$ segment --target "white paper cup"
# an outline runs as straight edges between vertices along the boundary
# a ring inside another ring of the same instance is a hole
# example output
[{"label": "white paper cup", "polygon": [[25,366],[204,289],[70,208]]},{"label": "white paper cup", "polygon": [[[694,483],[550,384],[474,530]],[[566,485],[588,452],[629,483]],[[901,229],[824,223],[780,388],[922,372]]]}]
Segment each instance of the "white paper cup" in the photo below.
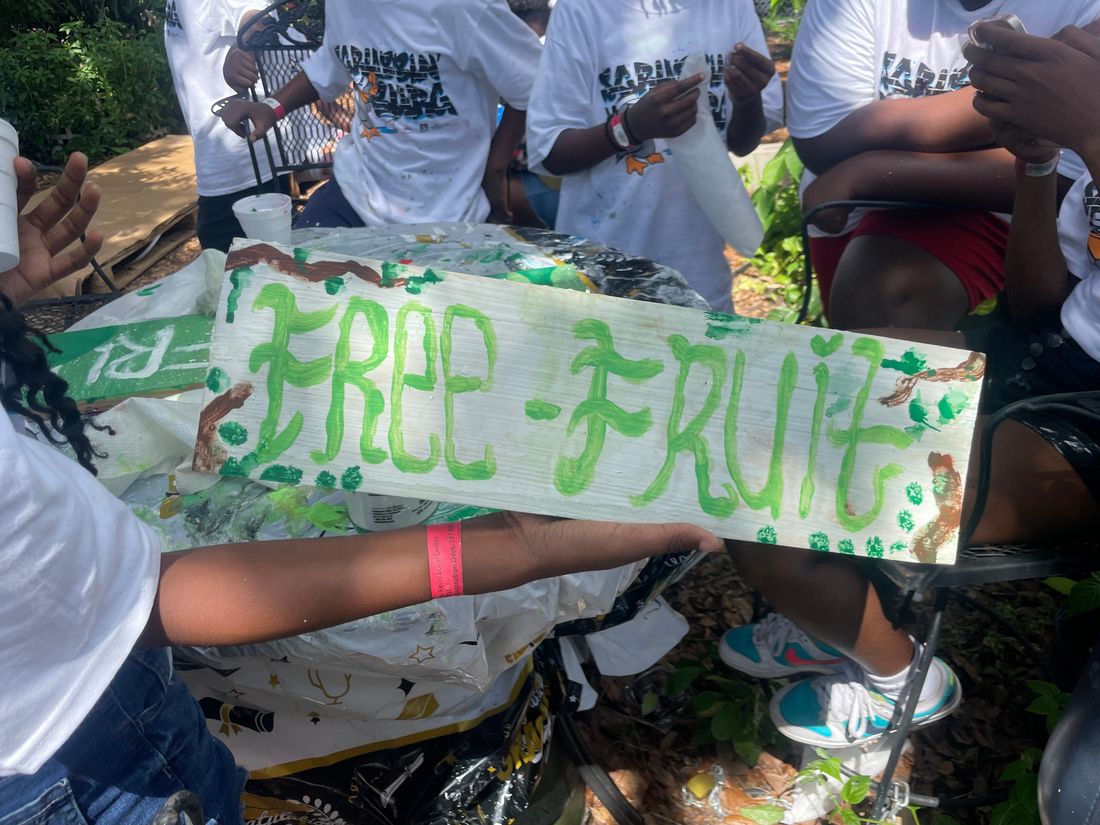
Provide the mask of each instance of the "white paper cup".
[{"label": "white paper cup", "polygon": [[402,528],[422,523],[432,515],[438,506],[436,501],[363,493],[345,492],[349,518],[354,524],[363,529],[374,531]]},{"label": "white paper cup", "polygon": [[7,121],[0,120],[0,272],[8,271],[18,265],[20,261],[18,231],[17,180],[14,168],[14,161],[18,154],[18,133]]},{"label": "white paper cup", "polygon": [[289,196],[279,193],[269,193],[247,197],[233,203],[233,211],[248,238],[289,245],[291,229],[291,200]]}]

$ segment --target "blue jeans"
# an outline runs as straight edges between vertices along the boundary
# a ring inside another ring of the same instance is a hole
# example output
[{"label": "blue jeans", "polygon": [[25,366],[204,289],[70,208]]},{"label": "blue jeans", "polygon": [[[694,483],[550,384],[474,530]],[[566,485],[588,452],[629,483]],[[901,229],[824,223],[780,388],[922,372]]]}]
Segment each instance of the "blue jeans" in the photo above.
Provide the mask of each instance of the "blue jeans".
[{"label": "blue jeans", "polygon": [[524,192],[532,209],[547,228],[553,230],[555,225],[560,197],[560,193],[546,186],[538,175],[528,170],[523,170],[520,174]]},{"label": "blue jeans", "polygon": [[313,190],[302,212],[295,223],[295,228],[320,227],[363,227],[364,222],[345,197],[334,174],[330,179]]},{"label": "blue jeans", "polygon": [[172,670],[167,649],[133,651],[100,700],[63,747],[36,774],[0,778],[0,825],[148,825],[170,795],[186,788],[201,800],[207,820],[224,825],[242,825],[240,795],[247,774],[235,765],[228,749],[209,734],[201,709]]}]

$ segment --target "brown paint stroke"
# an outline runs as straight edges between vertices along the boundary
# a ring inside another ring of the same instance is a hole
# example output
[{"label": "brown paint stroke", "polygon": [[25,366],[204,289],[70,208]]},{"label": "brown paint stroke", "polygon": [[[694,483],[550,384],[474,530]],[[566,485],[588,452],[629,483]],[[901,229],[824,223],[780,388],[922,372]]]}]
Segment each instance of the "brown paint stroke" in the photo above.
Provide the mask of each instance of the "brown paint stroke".
[{"label": "brown paint stroke", "polygon": [[[240,408],[251,395],[254,389],[252,382],[243,381],[237,384],[221,395],[215,398],[201,411],[192,469],[196,472],[212,474],[218,472],[226,457],[225,451],[215,449],[220,446],[217,441],[217,424],[232,411]],[[216,459],[215,452],[219,454]]]},{"label": "brown paint stroke", "polygon": [[[334,277],[340,277],[349,273],[367,282],[378,286],[382,285],[382,277],[376,270],[355,260],[333,261],[298,262],[291,256],[267,244],[258,244],[229,252],[226,265],[227,270],[249,267],[264,263],[283,274],[313,283],[321,282]],[[397,278],[386,282],[387,287],[405,286],[406,278]]]},{"label": "brown paint stroke", "polygon": [[939,510],[938,516],[918,531],[914,539],[913,550],[919,562],[935,564],[939,550],[958,530],[960,525],[963,499],[963,487],[961,477],[954,467],[952,456],[931,452],[928,457],[928,463],[933,475],[932,489],[935,501]]},{"label": "brown paint stroke", "polygon": [[880,403],[887,407],[894,407],[907,402],[919,381],[938,382],[971,382],[980,380],[984,376],[985,366],[985,356],[980,353],[971,353],[967,360],[955,367],[940,369],[928,369],[912,375],[903,376],[898,379],[893,393],[879,399]]}]

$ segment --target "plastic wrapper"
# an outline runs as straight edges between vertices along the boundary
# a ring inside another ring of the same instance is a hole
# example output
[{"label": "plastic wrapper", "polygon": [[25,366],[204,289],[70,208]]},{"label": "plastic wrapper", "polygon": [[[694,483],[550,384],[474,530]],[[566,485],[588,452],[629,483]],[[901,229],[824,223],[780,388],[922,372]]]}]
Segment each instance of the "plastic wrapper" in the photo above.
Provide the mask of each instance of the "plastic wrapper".
[{"label": "plastic wrapper", "polygon": [[[751,198],[729,156],[728,150],[714,124],[705,79],[699,96],[696,124],[681,136],[666,139],[674,160],[682,172],[689,188],[702,210],[726,242],[744,257],[751,257],[763,241],[763,227]],[[695,52],[684,61],[680,76],[685,78],[700,73],[709,79],[711,72],[703,52]]]}]

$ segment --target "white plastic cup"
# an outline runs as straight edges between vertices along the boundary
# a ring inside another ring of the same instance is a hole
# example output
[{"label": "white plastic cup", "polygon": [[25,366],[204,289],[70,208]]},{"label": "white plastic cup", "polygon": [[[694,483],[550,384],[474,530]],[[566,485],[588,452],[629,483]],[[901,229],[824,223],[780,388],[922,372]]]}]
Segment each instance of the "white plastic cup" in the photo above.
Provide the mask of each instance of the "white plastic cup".
[{"label": "white plastic cup", "polygon": [[349,517],[354,524],[366,530],[377,531],[401,528],[423,523],[434,513],[438,506],[436,501],[364,493],[346,492],[346,503]]},{"label": "white plastic cup", "polygon": [[233,211],[248,238],[289,245],[291,236],[291,200],[289,196],[279,193],[268,193],[244,198],[233,203]]},{"label": "white plastic cup", "polygon": [[17,179],[14,168],[14,161],[18,154],[18,134],[8,121],[0,120],[0,272],[8,271],[18,265],[20,260],[18,230]]}]

